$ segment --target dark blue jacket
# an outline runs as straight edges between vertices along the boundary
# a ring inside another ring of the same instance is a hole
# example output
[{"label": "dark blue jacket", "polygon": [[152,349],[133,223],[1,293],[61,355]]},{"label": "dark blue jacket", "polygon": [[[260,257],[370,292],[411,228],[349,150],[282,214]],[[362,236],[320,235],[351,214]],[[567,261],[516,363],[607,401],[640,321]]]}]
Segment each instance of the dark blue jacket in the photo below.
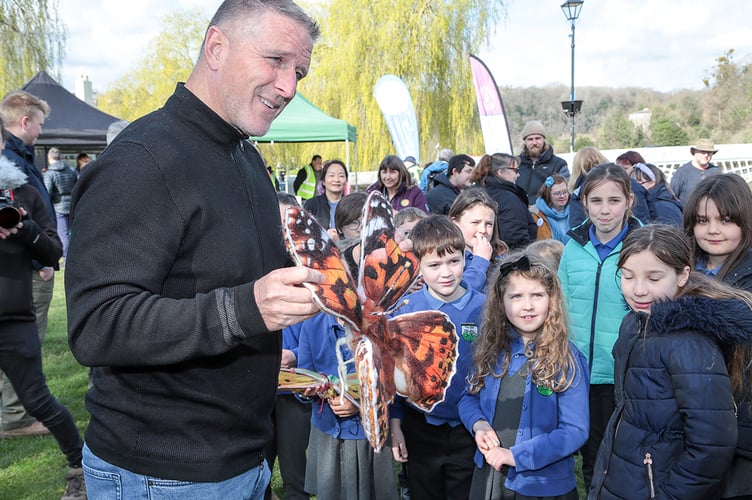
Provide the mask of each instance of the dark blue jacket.
[{"label": "dark blue jacket", "polygon": [[39,191],[49,210],[53,222],[56,227],[56,218],[54,209],[47,190],[44,183],[42,174],[34,165],[34,151],[33,146],[26,146],[21,139],[8,132],[5,148],[3,149],[2,154],[24,172],[28,177],[28,183]]},{"label": "dark blue jacket", "polygon": [[435,184],[433,188],[426,193],[426,197],[429,209],[432,213],[437,214],[448,215],[451,206],[460,192],[451,182],[446,174],[439,174],[434,179]]},{"label": "dark blue jacket", "polygon": [[647,203],[650,214],[649,223],[666,224],[671,225],[681,229],[683,226],[683,204],[677,199],[672,194],[667,188],[665,184],[658,184],[647,191]]},{"label": "dark blue jacket", "polygon": [[749,342],[752,334],[752,312],[748,306],[737,300],[715,300],[699,297],[685,297],[652,306],[652,315],[631,313],[624,319],[614,351],[615,365],[615,409],[609,422],[596,462],[589,498],[610,499],[651,498],[651,488],[656,498],[683,500],[717,498],[719,484],[732,460],[737,441],[737,426],[733,396],[723,354],[740,342]]}]

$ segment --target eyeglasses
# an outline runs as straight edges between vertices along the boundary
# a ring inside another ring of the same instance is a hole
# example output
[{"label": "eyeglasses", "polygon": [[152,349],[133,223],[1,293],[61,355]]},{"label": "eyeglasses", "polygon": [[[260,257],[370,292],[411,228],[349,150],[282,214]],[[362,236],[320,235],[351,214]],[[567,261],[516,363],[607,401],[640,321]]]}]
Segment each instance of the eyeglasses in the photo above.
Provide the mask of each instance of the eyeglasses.
[{"label": "eyeglasses", "polygon": [[568,191],[564,190],[565,191],[555,192],[551,192],[551,196],[554,197],[564,197],[569,195]]},{"label": "eyeglasses", "polygon": [[515,172],[517,174],[519,174],[519,171],[520,169],[516,167],[503,167],[507,170],[511,170]]},{"label": "eyeglasses", "polygon": [[356,219],[344,225],[344,229],[345,228],[352,231],[357,231],[361,229],[361,225],[362,223],[361,219]]}]

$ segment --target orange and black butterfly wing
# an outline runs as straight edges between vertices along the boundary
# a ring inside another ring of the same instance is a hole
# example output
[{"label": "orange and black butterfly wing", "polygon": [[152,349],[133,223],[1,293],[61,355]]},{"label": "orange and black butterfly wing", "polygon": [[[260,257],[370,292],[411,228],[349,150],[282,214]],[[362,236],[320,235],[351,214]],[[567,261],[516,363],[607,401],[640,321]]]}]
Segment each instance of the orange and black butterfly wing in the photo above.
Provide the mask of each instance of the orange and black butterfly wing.
[{"label": "orange and black butterfly wing", "polygon": [[363,335],[358,339],[355,349],[356,369],[360,385],[360,405],[361,421],[367,438],[375,452],[379,452],[384,446],[388,433],[388,405],[391,398],[387,398],[379,376],[381,369],[381,353],[378,347]]},{"label": "orange and black butterfly wing", "polygon": [[338,248],[326,231],[311,214],[298,207],[289,207],[286,212],[285,236],[288,249],[298,265],[315,269],[323,273],[326,278],[323,284],[305,283],[314,293],[314,298],[322,310],[345,320],[352,326],[355,331],[359,331],[362,321],[362,312],[355,284],[347,266],[341,258]]},{"label": "orange and black butterfly wing", "polygon": [[390,334],[389,344],[395,364],[395,370],[401,372],[401,376],[395,378],[398,393],[404,396],[417,407],[427,412],[432,410],[434,406],[444,400],[446,390],[456,370],[458,339],[454,325],[447,315],[437,311],[421,311],[398,316],[388,320],[388,330]]},{"label": "orange and black butterfly wing", "polygon": [[361,231],[362,254],[359,281],[363,295],[385,311],[395,304],[415,280],[419,272],[418,260],[412,252],[402,251],[394,239],[395,231],[392,206],[379,192],[375,191],[368,196],[363,213],[363,227]]}]

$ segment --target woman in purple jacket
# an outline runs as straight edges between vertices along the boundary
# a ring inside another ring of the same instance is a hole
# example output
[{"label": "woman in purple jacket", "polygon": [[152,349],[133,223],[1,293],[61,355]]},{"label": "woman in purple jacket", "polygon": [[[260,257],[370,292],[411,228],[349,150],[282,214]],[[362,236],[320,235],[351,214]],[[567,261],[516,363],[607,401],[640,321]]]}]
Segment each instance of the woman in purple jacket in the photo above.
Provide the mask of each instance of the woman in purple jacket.
[{"label": "woman in purple jacket", "polygon": [[408,207],[415,207],[427,213],[429,213],[426,197],[421,189],[412,183],[412,179],[403,162],[400,158],[394,155],[387,155],[381,162],[379,168],[377,181],[367,188],[368,193],[375,190],[380,191],[390,202],[396,212]]}]

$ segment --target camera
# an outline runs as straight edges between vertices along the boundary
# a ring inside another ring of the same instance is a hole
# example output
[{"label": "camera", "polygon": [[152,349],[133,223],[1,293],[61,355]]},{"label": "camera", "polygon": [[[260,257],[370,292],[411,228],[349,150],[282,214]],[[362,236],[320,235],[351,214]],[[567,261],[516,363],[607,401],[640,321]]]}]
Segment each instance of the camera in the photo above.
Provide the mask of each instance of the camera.
[{"label": "camera", "polygon": [[16,207],[16,202],[9,197],[0,189],[0,227],[7,229],[12,229],[21,222],[22,218],[21,211]]}]

